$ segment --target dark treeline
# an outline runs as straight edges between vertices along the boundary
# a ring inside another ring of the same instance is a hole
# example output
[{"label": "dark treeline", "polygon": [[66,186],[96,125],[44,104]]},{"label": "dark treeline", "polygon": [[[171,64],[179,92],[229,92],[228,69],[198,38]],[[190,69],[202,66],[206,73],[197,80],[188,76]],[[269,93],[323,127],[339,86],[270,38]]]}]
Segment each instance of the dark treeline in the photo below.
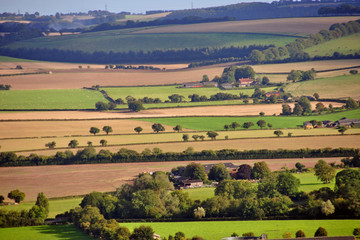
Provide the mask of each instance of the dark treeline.
[{"label": "dark treeline", "polygon": [[346,4],[341,4],[341,5],[335,8],[336,7],[323,7],[318,10],[318,14],[321,15],[340,15],[349,14],[351,15],[356,14],[360,14],[360,7],[356,7],[352,5]]},{"label": "dark treeline", "polygon": [[53,49],[38,48],[34,49],[22,48],[15,49],[5,48],[6,47],[0,48],[0,54],[6,56],[36,60],[51,61],[72,62],[95,63],[101,63],[105,64],[114,63],[134,63],[145,62],[149,63],[153,62],[170,62],[193,61],[214,60],[212,59],[236,57],[244,59],[255,49],[261,51],[272,46],[273,45],[262,46],[264,45],[249,45],[251,46],[237,47],[231,47],[215,48],[211,47],[174,50],[156,50],[149,52],[138,51],[120,52],[110,52],[96,51],[91,53],[80,51]]},{"label": "dark treeline", "polygon": [[228,21],[232,21],[236,18],[224,16],[226,17],[210,18],[206,18],[193,16],[189,16],[179,19],[159,19],[151,21],[137,21],[129,20],[124,24],[120,24],[112,25],[108,23],[101,24],[89,29],[84,31],[85,32],[90,32],[103,31],[120,29],[137,28],[153,26],[171,25],[174,24],[187,24],[202,23],[213,22]]},{"label": "dark treeline", "polygon": [[43,36],[42,32],[42,28],[46,28],[47,26],[39,24],[31,24],[11,23],[2,23],[4,24],[0,24],[0,32],[9,32],[11,33],[4,35],[6,36],[0,36],[0,46],[2,46],[16,41],[20,41]]},{"label": "dark treeline", "polygon": [[32,154],[27,157],[23,156],[18,156],[13,152],[2,152],[0,155],[0,166],[4,167],[11,166],[26,166],[49,165],[91,164],[100,163],[114,163],[137,162],[150,162],[173,161],[221,160],[244,159],[264,159],[287,158],[303,158],[338,157],[348,157],[356,155],[358,149],[350,148],[338,148],[334,149],[330,148],[319,149],[277,150],[266,150],[268,149],[258,150],[240,151],[231,149],[215,150],[204,150],[200,152],[167,152],[163,153],[160,149],[154,149],[153,153],[150,150],[139,153],[133,150],[122,148],[116,153],[111,153],[110,151],[102,149],[97,153],[93,147],[86,147],[75,154],[71,151],[59,152],[52,156],[40,156],[36,154]]}]

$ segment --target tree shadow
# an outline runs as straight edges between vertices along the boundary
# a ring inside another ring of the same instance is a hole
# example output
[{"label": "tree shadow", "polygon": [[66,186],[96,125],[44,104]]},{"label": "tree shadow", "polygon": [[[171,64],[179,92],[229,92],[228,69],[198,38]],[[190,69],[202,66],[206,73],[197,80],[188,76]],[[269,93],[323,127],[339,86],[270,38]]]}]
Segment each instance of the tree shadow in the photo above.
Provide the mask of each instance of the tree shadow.
[{"label": "tree shadow", "polygon": [[73,225],[68,224],[66,225],[48,225],[36,226],[33,228],[39,232],[39,233],[52,235],[55,237],[59,239],[68,240],[90,240],[94,239],[94,238],[86,234],[78,229]]}]

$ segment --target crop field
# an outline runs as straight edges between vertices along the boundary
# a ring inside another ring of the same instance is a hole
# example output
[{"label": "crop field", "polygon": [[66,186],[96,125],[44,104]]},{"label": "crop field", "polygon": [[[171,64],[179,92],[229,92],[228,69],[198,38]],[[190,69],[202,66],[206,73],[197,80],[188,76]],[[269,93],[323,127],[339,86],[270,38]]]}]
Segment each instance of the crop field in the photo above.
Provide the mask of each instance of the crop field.
[{"label": "crop field", "polygon": [[[4,167],[0,168],[0,195],[7,196],[7,193],[14,189],[19,189],[26,194],[25,201],[36,201],[37,193],[42,192],[49,198],[82,195],[87,194],[93,191],[105,192],[114,191],[123,184],[131,182],[140,172],[169,171],[176,166],[185,166],[192,161],[177,161],[175,162],[153,162],[129,163],[94,164],[43,166],[21,167]],[[216,160],[198,161],[196,163],[207,164],[231,162],[235,165],[247,164],[252,165],[256,162],[262,161],[266,161],[271,170],[279,170],[283,167],[294,168],[296,162],[300,162],[307,167],[313,167],[319,159],[309,158],[310,159],[298,158],[292,159],[263,159],[241,160]],[[77,198],[68,198],[70,199],[51,200],[55,212],[59,211],[78,204]],[[340,163],[341,158],[322,158],[327,162],[335,162]],[[178,149],[183,149],[183,146],[178,146]],[[150,146],[151,149],[158,146]],[[196,191],[193,196],[196,195]]]},{"label": "crop field", "polygon": [[[109,88],[101,88],[101,90],[105,90],[108,94],[108,95],[114,99],[121,98],[125,101],[125,98],[130,95],[135,98],[151,97],[152,98],[160,98],[162,101],[169,100],[168,96],[174,94],[178,94],[184,96],[184,101],[189,101],[188,95],[197,94],[201,96],[204,95],[208,97],[215,94],[220,92],[238,95],[241,93],[248,95],[252,95],[255,89],[247,89],[227,90],[223,90],[214,87],[210,88],[183,88],[179,85],[172,85],[174,86],[169,86],[135,87],[131,87]],[[273,91],[275,87],[270,87],[266,88],[260,89],[268,92]]]},{"label": "crop field", "polygon": [[317,71],[330,70],[334,69],[351,67],[355,66],[359,66],[359,60],[357,59],[348,59],[344,60],[337,60],[315,61],[302,62],[292,63],[271,64],[257,65],[252,66],[255,71],[255,72],[260,73],[290,73],[291,70],[305,70],[303,71],[309,70],[313,68]]},{"label": "crop field", "polygon": [[297,38],[290,36],[286,36],[266,34],[260,34],[254,33],[250,34],[240,33],[173,33],[151,34],[123,34],[117,30],[71,35],[38,38],[16,42],[6,46],[11,49],[24,48],[43,48],[69,50],[74,50],[87,52],[102,51],[107,52],[114,51],[112,52],[147,51],[173,49],[212,47],[246,46],[255,44],[260,45],[270,44],[269,42],[274,43],[278,46],[283,46]]},{"label": "crop field", "polygon": [[358,53],[360,50],[360,34],[358,33],[352,35],[333,40],[317,45],[313,46],[309,48],[305,49],[305,52],[309,53],[311,57],[313,57],[317,55],[320,56],[332,56],[334,52],[337,52],[345,55]]},{"label": "crop field", "polygon": [[173,33],[196,32],[256,32],[297,34],[307,34],[316,33],[323,29],[328,29],[332,24],[358,20],[358,15],[353,17],[341,17],[301,18],[284,18],[276,19],[254,20],[235,21],[223,22],[209,23],[195,24],[172,26],[167,26],[138,31],[137,33]]},{"label": "crop field", "polygon": [[300,125],[302,125],[304,121],[310,121],[314,119],[319,121],[324,120],[328,120],[335,121],[340,119],[344,117],[351,119],[356,118],[360,118],[360,110],[353,110],[349,111],[327,114],[314,116],[281,116],[273,117],[275,116],[253,117],[184,117],[176,118],[178,117],[161,118],[139,119],[145,121],[156,122],[168,125],[175,126],[179,124],[184,128],[202,131],[217,130],[224,130],[224,124],[230,124],[233,122],[237,122],[241,124],[249,121],[253,122],[255,126],[251,128],[259,128],[256,124],[258,120],[262,119],[269,123],[273,124],[273,129],[282,128],[295,128]]},{"label": "crop field", "polygon": [[0,240],[9,240],[7,239],[16,240],[21,240],[25,239],[30,240],[65,240],[63,239],[70,240],[89,240],[94,239],[75,227],[74,225],[45,225],[41,226],[22,227],[12,228],[0,228]]},{"label": "crop field", "polygon": [[79,89],[73,89],[69,90],[22,90],[0,91],[0,109],[68,109],[95,109],[95,102],[101,101],[106,102],[106,100],[101,93],[94,91]]},{"label": "crop field", "polygon": [[136,227],[143,225],[151,226],[157,234],[162,236],[175,235],[175,233],[180,231],[184,232],[186,237],[192,237],[196,235],[200,236],[208,240],[216,240],[231,236],[231,234],[235,232],[241,236],[243,233],[250,232],[254,232],[255,236],[259,236],[262,234],[267,234],[269,239],[281,239],[284,232],[291,232],[292,237],[294,237],[297,230],[303,230],[307,237],[313,236],[318,227],[323,226],[327,231],[329,236],[345,236],[352,235],[352,230],[360,225],[360,220],[269,220],[267,221],[225,221],[191,222],[147,223],[120,223],[121,226],[127,227],[131,230]]},{"label": "crop field", "polygon": [[321,98],[344,98],[349,97],[356,98],[360,97],[360,74],[357,75],[341,76],[329,78],[319,79],[314,80],[310,81],[299,82],[286,86],[285,90],[295,96],[307,95],[311,95],[316,92],[319,94]]},{"label": "crop field", "polygon": [[[80,202],[81,204],[82,198],[80,197],[73,197],[75,198],[55,199],[57,200],[51,199],[49,199],[49,213],[48,217],[51,218],[55,218],[55,216],[59,214],[79,206]],[[35,204],[35,202],[23,202],[20,204],[16,205],[12,205],[0,206],[0,209],[12,210],[16,211],[23,210],[28,210],[32,208]]]}]

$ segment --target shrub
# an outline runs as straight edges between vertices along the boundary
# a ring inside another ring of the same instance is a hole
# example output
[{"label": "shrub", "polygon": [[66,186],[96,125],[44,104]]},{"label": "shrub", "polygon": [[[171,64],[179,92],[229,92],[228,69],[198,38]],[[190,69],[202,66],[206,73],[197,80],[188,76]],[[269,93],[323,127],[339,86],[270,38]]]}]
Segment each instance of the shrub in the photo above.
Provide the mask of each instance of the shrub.
[{"label": "shrub", "polygon": [[256,235],[252,232],[246,232],[248,233],[243,233],[242,236],[245,237],[252,237]]},{"label": "shrub", "polygon": [[353,235],[358,236],[360,235],[360,228],[355,228],[353,232]]},{"label": "shrub", "polygon": [[301,230],[298,230],[295,235],[296,235],[296,238],[306,237],[305,233]]},{"label": "shrub", "polygon": [[291,238],[291,233],[289,232],[284,232],[282,236],[284,238]]},{"label": "shrub", "polygon": [[328,233],[327,232],[325,228],[321,227],[319,227],[315,233],[314,236],[316,237],[323,236],[327,236]]}]

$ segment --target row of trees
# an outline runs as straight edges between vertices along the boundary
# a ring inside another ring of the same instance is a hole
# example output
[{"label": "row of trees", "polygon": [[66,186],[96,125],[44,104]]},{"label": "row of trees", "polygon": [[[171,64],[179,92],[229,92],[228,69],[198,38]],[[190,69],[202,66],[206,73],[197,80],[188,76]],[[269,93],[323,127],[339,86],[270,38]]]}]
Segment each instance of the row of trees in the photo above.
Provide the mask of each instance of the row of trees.
[{"label": "row of trees", "polygon": [[[249,56],[249,58],[252,62],[256,64],[261,63],[265,63],[277,61],[303,61],[310,60],[310,55],[302,50],[318,44],[328,41],[360,32],[360,20],[356,21],[351,21],[347,23],[340,23],[334,24],[327,30],[322,30],[319,32],[310,36],[311,37],[306,39],[302,38],[299,38],[283,47],[275,48],[277,47],[271,47],[267,49],[262,51],[257,49],[253,50]],[[332,56],[336,58],[336,55]]]},{"label": "row of trees", "polygon": [[11,89],[11,85],[8,85],[0,84],[0,90],[10,90]]},{"label": "row of trees", "polygon": [[341,4],[340,6],[336,7],[323,7],[318,10],[318,14],[321,15],[340,15],[349,14],[351,15],[360,13],[360,7],[356,7],[352,5],[346,4]]},{"label": "row of trees", "polygon": [[241,151],[232,149],[214,150],[207,150],[187,152],[163,152],[158,148],[154,148],[153,151],[146,149],[141,153],[131,150],[122,147],[117,153],[113,153],[107,150],[102,149],[97,153],[91,146],[83,149],[78,150],[76,154],[68,150],[63,152],[59,151],[54,156],[40,156],[36,154],[31,154],[27,157],[23,156],[18,156],[13,152],[0,152],[0,166],[23,166],[46,165],[86,164],[97,163],[110,163],[133,162],[156,162],[160,161],[207,160],[220,160],[243,159],[264,159],[287,158],[334,157],[349,157],[357,155],[357,149],[349,148],[337,148],[309,149],[287,150],[284,149],[272,150],[263,149],[259,150],[249,150]]},{"label": "row of trees", "polygon": [[[30,226],[43,224],[44,221],[48,215],[49,211],[49,203],[47,197],[42,193],[38,193],[37,200],[34,206],[29,210],[13,211],[9,211],[5,209],[0,209],[0,227],[11,227]],[[18,194],[15,195],[18,196]]]}]

